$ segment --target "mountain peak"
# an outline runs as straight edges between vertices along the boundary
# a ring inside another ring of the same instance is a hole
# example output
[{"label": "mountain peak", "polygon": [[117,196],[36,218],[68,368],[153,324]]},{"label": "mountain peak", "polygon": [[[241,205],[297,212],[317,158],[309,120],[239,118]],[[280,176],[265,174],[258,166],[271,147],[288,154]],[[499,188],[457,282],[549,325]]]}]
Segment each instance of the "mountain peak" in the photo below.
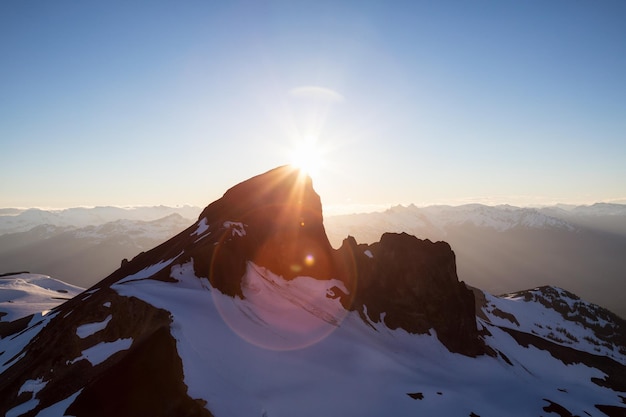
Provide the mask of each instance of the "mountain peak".
[{"label": "mountain peak", "polygon": [[222,231],[220,247],[213,262],[217,269],[230,262],[230,254],[234,251],[243,254],[245,258],[271,270],[275,273],[289,279],[299,275],[306,275],[318,278],[327,278],[334,275],[332,264],[332,249],[324,230],[321,199],[318,194],[314,191],[311,178],[299,170],[289,166],[281,166],[247,180],[229,189],[222,197],[205,208],[198,218],[212,230],[220,231],[226,225],[240,225],[241,231],[236,242],[231,239],[233,232]]},{"label": "mountain peak", "polygon": [[300,207],[317,212],[321,215],[321,201],[319,195],[313,190],[311,178],[298,169],[288,165],[284,165],[273,169],[244,181],[232,187],[226,191],[222,198],[207,206],[200,215],[199,219],[214,217],[221,214],[224,206],[228,206],[229,214],[238,217],[243,217],[265,207]]},{"label": "mountain peak", "polygon": [[193,262],[196,276],[208,278],[213,286],[226,294],[242,296],[240,277],[245,275],[249,262],[268,269],[287,280],[300,276],[310,276],[319,279],[327,279],[337,275],[334,265],[332,249],[324,230],[321,200],[313,188],[311,178],[292,166],[281,166],[246,180],[227,190],[221,198],[208,205],[201,213],[197,222],[179,235],[148,252],[141,254],[114,273],[106,281],[110,284],[130,276],[135,276],[152,265],[164,265],[148,276],[144,273],[139,274],[144,278],[172,281],[170,264]]}]

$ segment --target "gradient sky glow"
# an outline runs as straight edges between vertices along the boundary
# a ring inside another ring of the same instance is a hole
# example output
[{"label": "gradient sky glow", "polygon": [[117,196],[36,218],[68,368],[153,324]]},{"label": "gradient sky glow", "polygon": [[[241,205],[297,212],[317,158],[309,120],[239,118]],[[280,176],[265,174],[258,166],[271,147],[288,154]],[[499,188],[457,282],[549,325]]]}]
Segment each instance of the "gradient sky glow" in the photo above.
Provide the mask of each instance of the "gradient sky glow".
[{"label": "gradient sky glow", "polygon": [[626,1],[444,1],[440,2],[328,1],[303,2],[111,1],[100,2],[8,0],[0,2],[0,207],[59,207],[105,205],[207,205],[236,183],[287,162],[300,142],[314,138],[324,162],[313,182],[327,207],[351,204],[359,208],[402,203],[428,204],[477,202],[528,205],[567,202],[626,201]]}]

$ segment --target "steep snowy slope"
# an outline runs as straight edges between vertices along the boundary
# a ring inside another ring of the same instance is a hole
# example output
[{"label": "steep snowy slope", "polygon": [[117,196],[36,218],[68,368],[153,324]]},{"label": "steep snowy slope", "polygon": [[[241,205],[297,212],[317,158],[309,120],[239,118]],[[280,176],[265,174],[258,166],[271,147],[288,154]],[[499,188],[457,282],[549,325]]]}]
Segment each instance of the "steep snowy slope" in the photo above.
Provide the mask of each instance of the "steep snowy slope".
[{"label": "steep snowy slope", "polygon": [[[260,274],[256,266],[250,265],[245,277],[246,287],[256,297],[243,299],[227,297],[193,274],[193,267],[188,265],[172,272],[178,283],[156,283],[146,280],[129,282],[114,286],[118,293],[142,298],[153,305],[171,312],[173,332],[182,361],[189,396],[204,399],[214,415],[258,415],[277,416],[302,415],[407,416],[411,415],[490,416],[523,416],[540,415],[556,403],[576,415],[602,415],[595,405],[620,406],[620,394],[594,381],[605,379],[605,372],[583,363],[568,363],[553,357],[548,350],[522,346],[501,328],[483,321],[489,333],[484,340],[498,353],[497,357],[484,355],[474,358],[449,352],[434,336],[411,334],[402,329],[391,330],[383,324],[361,319],[357,312],[347,312],[331,298],[326,298],[333,283],[301,277],[289,282],[267,272]],[[527,307],[526,314],[539,320],[544,313],[538,304]],[[624,377],[624,367],[615,364],[618,376]],[[304,316],[284,322],[286,316],[293,318],[295,313]],[[298,332],[304,328],[308,330],[305,336]],[[312,294],[320,297],[311,302]],[[269,306],[280,311],[267,311]],[[219,375],[215,379],[206,375]]]},{"label": "steep snowy slope", "polygon": [[[405,234],[387,234],[372,245],[359,244],[353,239],[346,239],[339,250],[332,250],[324,232],[320,201],[309,180],[286,166],[238,184],[204,210],[197,222],[175,237],[132,260],[93,287],[45,314],[10,323],[13,328],[0,334],[0,413],[9,416],[276,416],[399,416],[432,415],[461,416],[623,415],[626,368],[616,355],[611,357],[560,344],[542,334],[533,334],[530,321],[549,314],[548,324],[555,327],[559,318],[540,302],[525,302],[512,297],[501,299],[471,291],[457,278],[453,252],[446,243],[425,241]],[[518,327],[505,318],[522,312]],[[623,327],[613,327],[614,334],[623,334]],[[620,337],[613,340],[619,352]],[[559,325],[573,330],[569,323]]]}]

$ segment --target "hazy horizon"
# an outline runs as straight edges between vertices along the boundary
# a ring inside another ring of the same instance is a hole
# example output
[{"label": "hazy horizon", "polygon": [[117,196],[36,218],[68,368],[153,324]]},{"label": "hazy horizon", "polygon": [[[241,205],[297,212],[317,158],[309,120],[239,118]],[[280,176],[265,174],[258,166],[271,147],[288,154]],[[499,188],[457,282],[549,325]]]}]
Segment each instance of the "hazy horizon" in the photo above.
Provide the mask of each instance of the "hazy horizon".
[{"label": "hazy horizon", "polygon": [[[583,206],[588,207],[598,204],[614,204],[626,206],[626,200],[619,200],[615,201],[599,201],[586,204],[580,204],[560,202],[549,204],[526,205],[514,204],[506,202],[496,203],[492,203],[481,201],[476,201],[423,204],[412,203],[364,204],[325,205],[322,200],[323,214],[328,216],[371,213],[386,211],[394,207],[402,206],[405,207],[414,206],[418,208],[423,208],[437,206],[444,206],[457,207],[476,204],[491,207],[508,206],[520,208],[546,208],[563,206],[568,207],[579,207]],[[130,210],[146,208],[157,208],[159,207],[177,209],[188,208],[194,208],[200,211],[211,203],[211,201],[202,206],[187,204],[180,204],[171,206],[163,204],[153,205],[115,205],[111,204],[94,206],[50,207],[0,207],[0,210],[17,210],[21,212],[32,209],[57,212],[74,209],[117,208],[119,209]]]}]

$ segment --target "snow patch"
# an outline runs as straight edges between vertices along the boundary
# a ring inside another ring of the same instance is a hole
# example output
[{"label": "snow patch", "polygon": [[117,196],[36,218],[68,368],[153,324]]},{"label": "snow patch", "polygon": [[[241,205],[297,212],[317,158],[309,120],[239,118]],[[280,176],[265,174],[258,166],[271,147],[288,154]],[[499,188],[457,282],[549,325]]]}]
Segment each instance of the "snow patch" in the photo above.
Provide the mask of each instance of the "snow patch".
[{"label": "snow patch", "polygon": [[225,221],[223,224],[224,228],[231,229],[231,236],[236,236],[241,237],[246,235],[245,227],[243,223],[239,222]]},{"label": "snow patch", "polygon": [[65,416],[65,413],[69,407],[76,399],[82,391],[82,389],[75,393],[65,399],[58,402],[46,408],[41,410],[35,417],[52,417]]},{"label": "snow patch", "polygon": [[26,347],[32,339],[36,337],[39,333],[58,313],[50,314],[44,317],[39,313],[33,315],[26,329],[17,334],[0,339],[0,374],[23,358],[26,354]]},{"label": "snow patch", "polygon": [[39,400],[35,398],[39,392],[45,387],[48,381],[43,381],[43,378],[39,378],[35,380],[28,380],[23,383],[18,392],[18,397],[24,393],[31,393],[31,398],[25,402],[7,411],[6,417],[18,416],[22,415],[35,408],[39,404]]},{"label": "snow patch", "polygon": [[18,396],[26,392],[31,392],[34,398],[35,395],[45,387],[48,381],[43,381],[43,378],[39,378],[35,380],[28,380],[23,383],[18,392]]},{"label": "snow patch", "polygon": [[136,273],[129,275],[122,279],[117,282],[117,284],[121,284],[126,283],[132,281],[144,279],[148,278],[160,271],[171,264],[180,254],[175,257],[168,260],[161,261],[155,264],[149,266],[141,270]]},{"label": "snow patch", "polygon": [[132,344],[133,340],[132,338],[127,338],[125,339],[121,339],[111,342],[102,342],[92,347],[82,351],[82,355],[68,363],[72,364],[83,359],[88,360],[93,367],[103,362],[116,353],[120,351],[129,349]]},{"label": "snow patch", "polygon": [[209,231],[209,226],[208,222],[206,218],[203,218],[198,224],[198,226],[196,230],[190,235],[192,236],[196,236],[194,235],[200,236],[204,234],[208,229]]},{"label": "snow patch", "polygon": [[83,339],[88,337],[106,328],[106,327],[111,320],[113,315],[109,315],[101,322],[90,323],[81,325],[76,329],[76,333],[79,338]]},{"label": "snow patch", "polygon": [[34,409],[39,403],[39,399],[32,398],[25,402],[20,404],[13,408],[7,411],[5,417],[15,417],[22,416],[28,412]]}]

